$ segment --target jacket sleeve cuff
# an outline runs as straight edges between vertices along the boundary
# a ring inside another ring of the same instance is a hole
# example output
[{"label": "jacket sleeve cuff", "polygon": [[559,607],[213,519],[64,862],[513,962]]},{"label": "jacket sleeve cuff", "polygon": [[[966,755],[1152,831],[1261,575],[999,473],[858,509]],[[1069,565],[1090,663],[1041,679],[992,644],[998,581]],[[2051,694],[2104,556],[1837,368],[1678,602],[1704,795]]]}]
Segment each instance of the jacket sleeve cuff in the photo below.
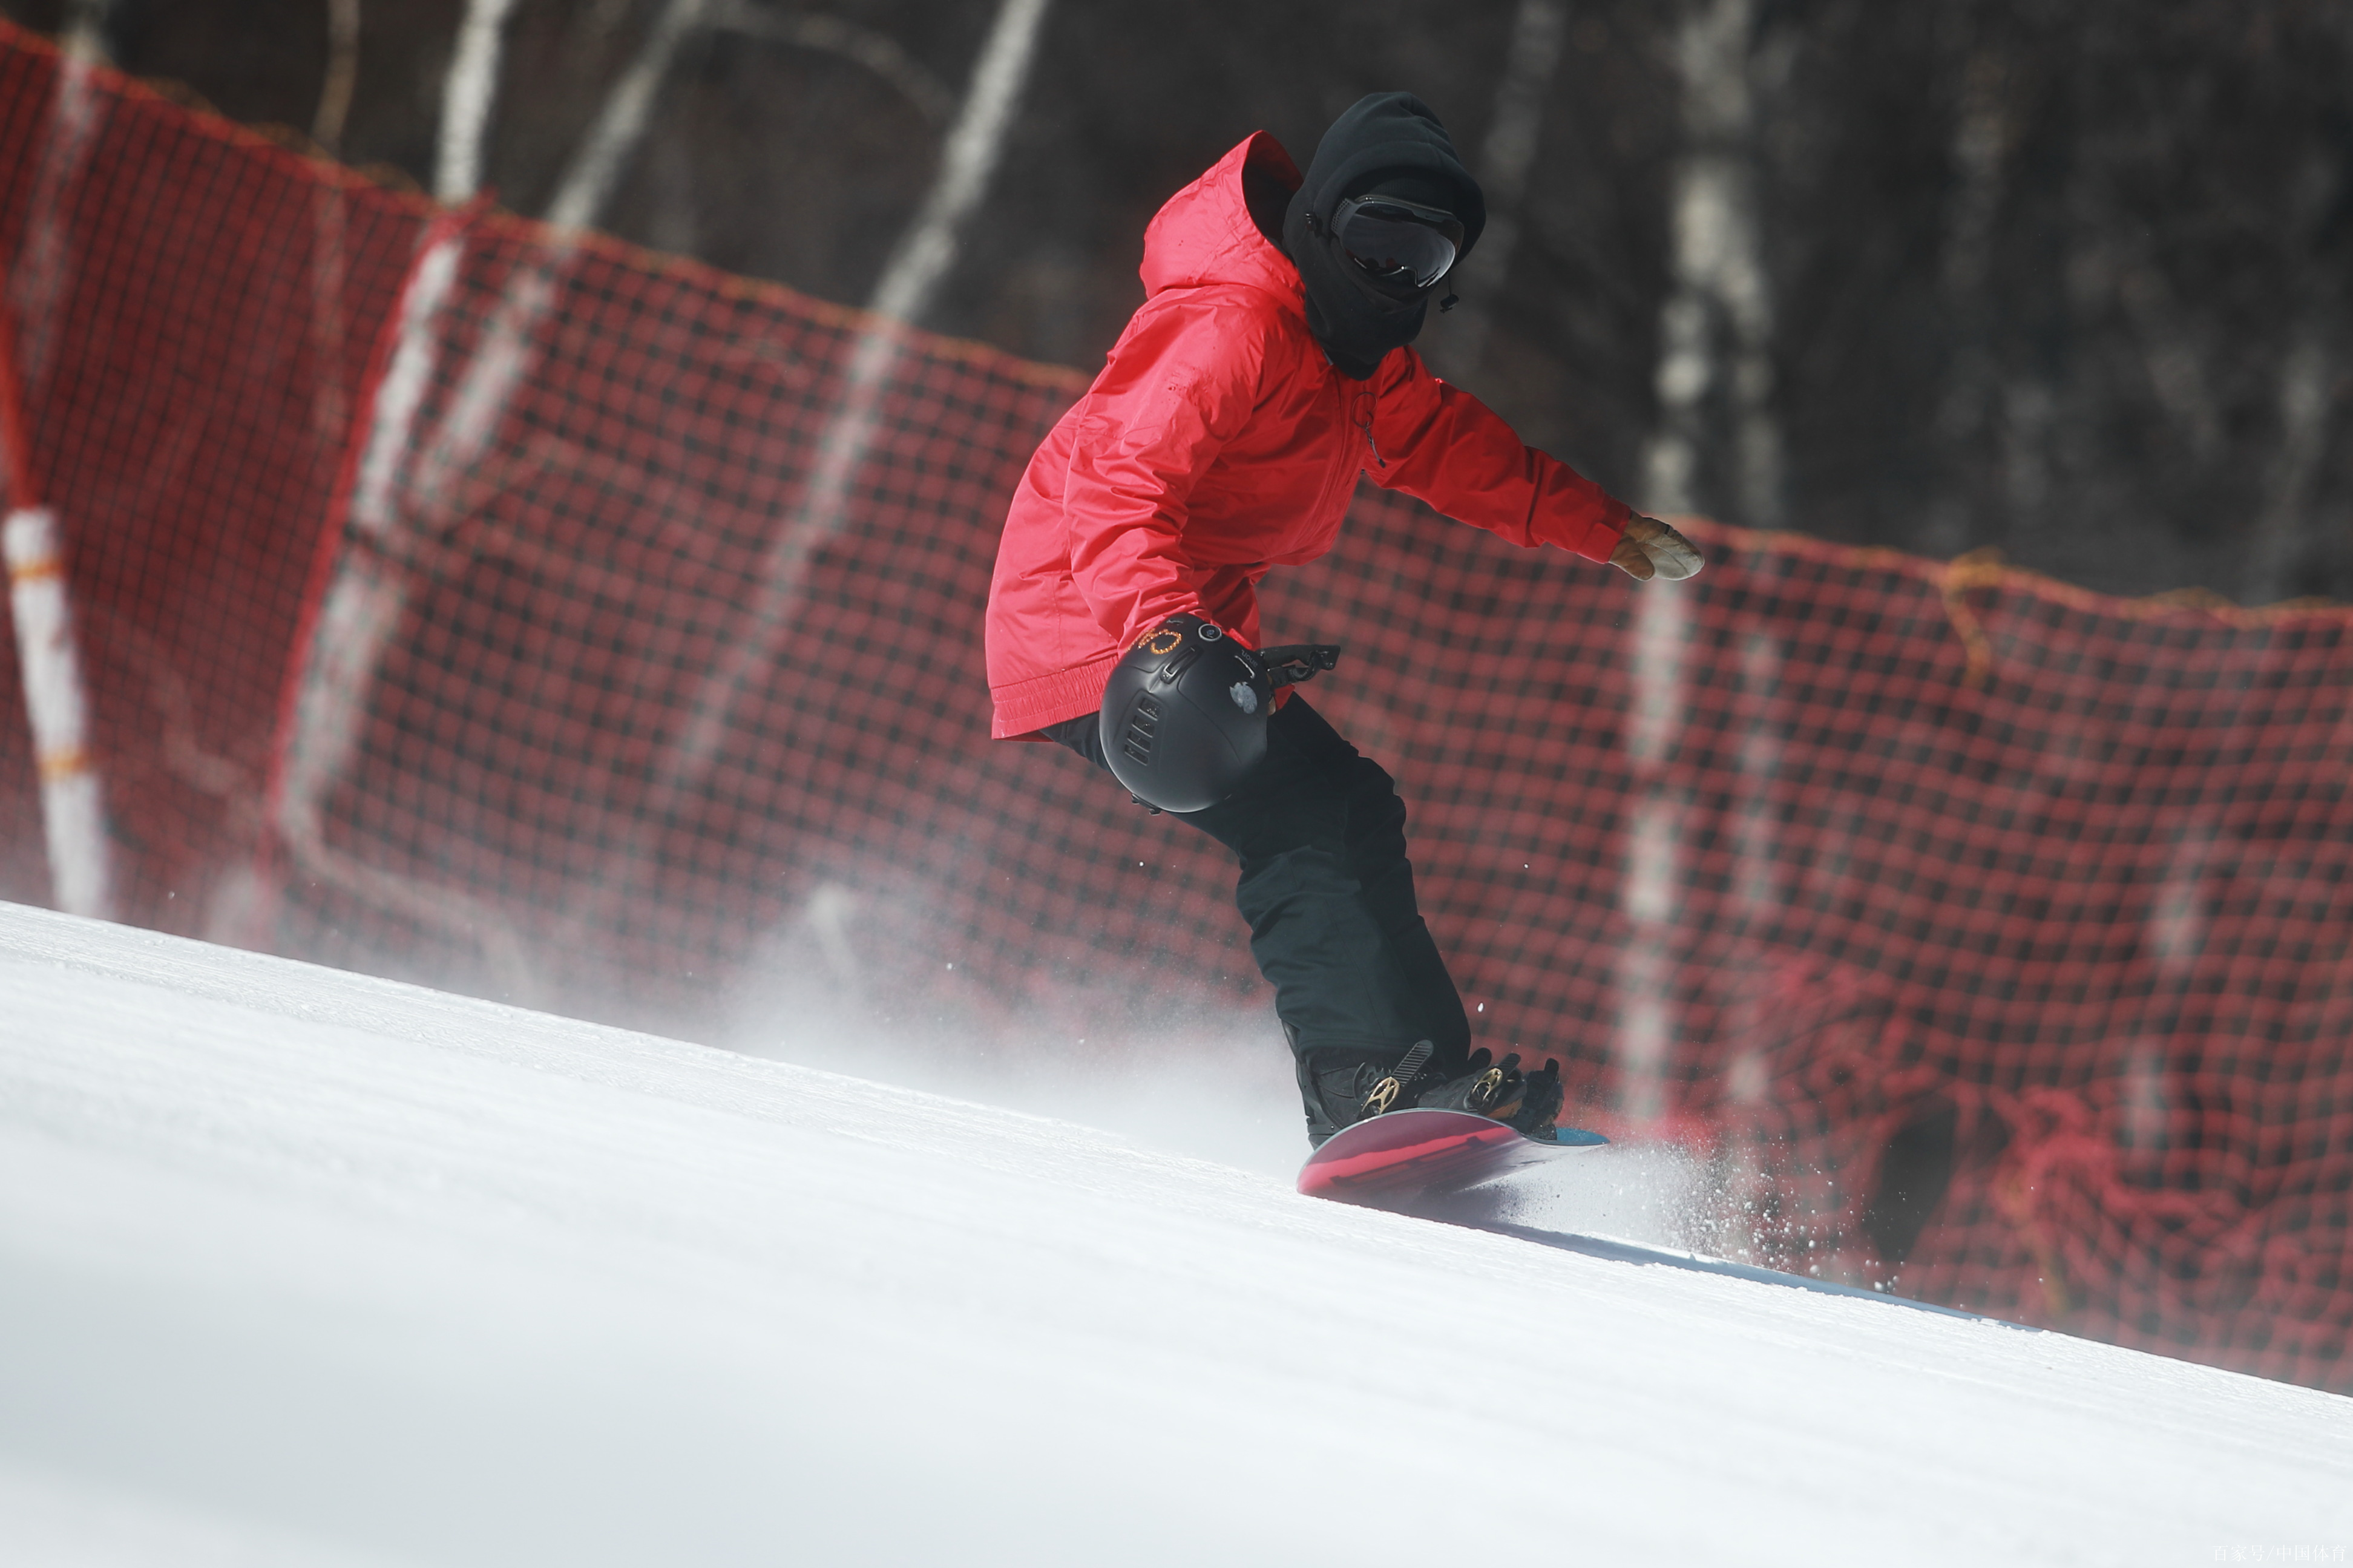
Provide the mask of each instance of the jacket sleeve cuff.
[{"label": "jacket sleeve cuff", "polygon": [[1580,538],[1558,541],[1574,553],[1597,563],[1606,563],[1625,532],[1627,522],[1637,513],[1630,506],[1613,498],[1607,498],[1600,512],[1585,521]]}]

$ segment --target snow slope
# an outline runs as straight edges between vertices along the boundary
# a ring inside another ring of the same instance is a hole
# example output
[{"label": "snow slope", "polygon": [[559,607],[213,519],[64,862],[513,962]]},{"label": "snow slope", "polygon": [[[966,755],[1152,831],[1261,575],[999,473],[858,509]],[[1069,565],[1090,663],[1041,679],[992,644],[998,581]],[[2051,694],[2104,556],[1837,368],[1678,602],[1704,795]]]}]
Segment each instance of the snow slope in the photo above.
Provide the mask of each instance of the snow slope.
[{"label": "snow slope", "polygon": [[0,1559],[11,1563],[1417,1563],[1520,1557],[1683,1563],[2213,1563],[2235,1549],[2353,1547],[2353,1401],[2090,1343],[1859,1300],[1600,1258],[1300,1199],[1279,1178],[1143,1149],[1084,1128],[138,931],[0,905]]}]

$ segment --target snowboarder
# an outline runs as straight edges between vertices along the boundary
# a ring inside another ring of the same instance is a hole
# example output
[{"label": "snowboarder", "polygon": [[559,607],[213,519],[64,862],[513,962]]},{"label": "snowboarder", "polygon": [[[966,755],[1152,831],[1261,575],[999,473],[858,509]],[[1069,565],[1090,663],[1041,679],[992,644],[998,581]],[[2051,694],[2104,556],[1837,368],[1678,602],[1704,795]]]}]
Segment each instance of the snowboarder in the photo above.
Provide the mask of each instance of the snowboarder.
[{"label": "snowboarder", "polygon": [[1313,561],[1333,546],[1359,474],[1528,548],[1549,543],[1645,579],[1689,577],[1702,563],[1692,544],[1520,439],[1477,400],[1435,377],[1408,345],[1484,222],[1483,198],[1435,115],[1409,93],[1368,95],[1326,131],[1304,176],[1272,135],[1256,132],[1164,205],[1146,230],[1142,274],[1147,295],[1092,384],[1038,448],[1010,507],[993,579],[985,637],[997,739],[1053,740],[1111,773],[1141,804],[1176,815],[1232,849],[1240,862],[1237,898],[1295,1058],[1311,1143],[1372,1113],[1415,1106],[1473,1110],[1545,1136],[1561,1103],[1556,1064],[1530,1071],[1472,1048],[1465,1009],[1416,904],[1400,801],[1389,773],[1356,751],[1289,687],[1334,663],[1336,647],[1263,647],[1254,587],[1271,567]]}]

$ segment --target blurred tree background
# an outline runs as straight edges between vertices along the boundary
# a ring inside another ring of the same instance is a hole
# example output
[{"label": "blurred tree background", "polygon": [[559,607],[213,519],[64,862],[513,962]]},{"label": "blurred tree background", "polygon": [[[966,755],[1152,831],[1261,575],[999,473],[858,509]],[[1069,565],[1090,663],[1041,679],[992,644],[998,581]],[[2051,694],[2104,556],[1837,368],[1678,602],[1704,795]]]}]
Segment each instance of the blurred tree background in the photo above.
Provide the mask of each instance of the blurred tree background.
[{"label": "blurred tree background", "polygon": [[[2136,595],[2193,585],[2252,602],[2353,590],[2353,0],[1065,0],[1050,9],[1003,162],[923,325],[1051,362],[1094,363],[1140,300],[1141,231],[1160,202],[1252,129],[1272,130],[1303,164],[1324,122],[1366,90],[1410,88],[1445,118],[1498,216],[1461,280],[1464,308],[1433,321],[1421,346],[1527,436],[1631,500],[1940,556],[1993,545],[2018,563],[2096,589]],[[623,237],[839,300],[862,301],[928,187],[997,0],[709,0],[667,69],[650,129],[600,221]],[[468,0],[0,0],[6,16],[52,33],[78,25],[129,72],[183,82],[235,119],[295,126],[345,157],[433,185],[446,86]],[[543,212],[583,132],[677,0],[512,0],[482,176],[517,211]]]}]

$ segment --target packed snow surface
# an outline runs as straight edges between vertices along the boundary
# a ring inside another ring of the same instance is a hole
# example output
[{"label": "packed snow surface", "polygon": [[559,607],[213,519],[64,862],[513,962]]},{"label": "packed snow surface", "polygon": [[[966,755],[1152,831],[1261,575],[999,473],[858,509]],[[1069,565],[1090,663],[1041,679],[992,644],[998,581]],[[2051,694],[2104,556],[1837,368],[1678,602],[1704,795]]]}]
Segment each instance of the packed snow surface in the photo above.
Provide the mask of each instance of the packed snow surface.
[{"label": "packed snow surface", "polygon": [[1418,1563],[1458,1562],[2132,1563],[2327,1560],[2353,1543],[2353,1401],[2048,1333],[1550,1247],[1297,1197],[1281,1175],[1215,1163],[1063,1122],[125,929],[0,905],[0,1557],[12,1564]]}]

